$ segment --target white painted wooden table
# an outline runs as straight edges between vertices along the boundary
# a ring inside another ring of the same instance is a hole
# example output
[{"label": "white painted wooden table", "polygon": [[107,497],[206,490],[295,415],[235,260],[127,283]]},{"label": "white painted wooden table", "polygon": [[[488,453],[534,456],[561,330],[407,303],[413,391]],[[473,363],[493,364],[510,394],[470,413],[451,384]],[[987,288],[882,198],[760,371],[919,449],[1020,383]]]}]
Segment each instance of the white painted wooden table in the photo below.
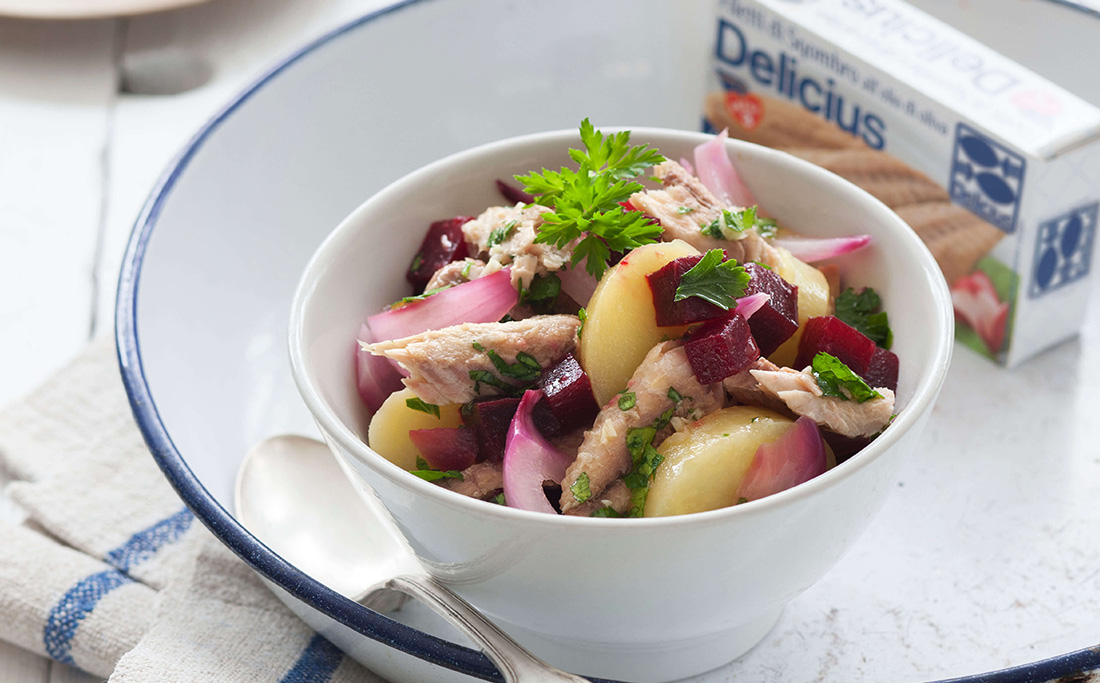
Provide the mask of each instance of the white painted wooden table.
[{"label": "white painted wooden table", "polygon": [[[127,237],[139,209],[159,173],[196,128],[268,63],[309,37],[382,4],[385,0],[214,0],[206,5],[144,17],[73,22],[38,22],[0,18],[0,404],[17,399],[78,352],[92,336],[111,333],[116,276]],[[1100,103],[1100,83],[1088,65],[1034,49],[1036,44],[992,31],[993,23],[976,21],[976,10],[997,0],[916,0],[917,5],[973,31],[981,39],[1090,99]],[[209,68],[209,82],[177,96],[119,92],[124,85],[141,86],[141,68],[164,59],[198,59]],[[92,680],[87,675],[0,642],[0,682],[31,683]],[[1054,352],[1038,369],[1064,356],[1085,367],[1098,358],[1080,342]],[[1091,345],[1100,341],[1100,302],[1093,300],[1084,341]],[[955,372],[944,393],[958,391],[975,367],[972,359]],[[13,517],[19,513],[0,496],[0,516]],[[1005,383],[1018,383],[1040,371],[1026,369]]]}]

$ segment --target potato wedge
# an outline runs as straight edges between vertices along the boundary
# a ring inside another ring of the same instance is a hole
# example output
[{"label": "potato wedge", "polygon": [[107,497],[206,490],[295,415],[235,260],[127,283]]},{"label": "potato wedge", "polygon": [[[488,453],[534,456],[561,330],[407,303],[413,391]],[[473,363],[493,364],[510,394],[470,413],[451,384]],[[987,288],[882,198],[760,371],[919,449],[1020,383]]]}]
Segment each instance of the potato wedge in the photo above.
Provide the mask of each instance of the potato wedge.
[{"label": "potato wedge", "polygon": [[408,436],[411,430],[439,428],[439,427],[456,428],[462,425],[458,404],[440,406],[440,417],[409,408],[406,401],[418,397],[411,389],[405,388],[390,395],[375,414],[368,427],[368,445],[381,456],[406,470],[417,470],[416,459],[422,455]]},{"label": "potato wedge", "polygon": [[642,246],[632,251],[614,267],[605,273],[586,307],[587,318],[579,344],[580,362],[590,379],[596,400],[602,406],[623,389],[649,350],[664,339],[677,338],[686,332],[687,326],[657,328],[651,292],[646,276],[678,258],[699,254],[699,250],[680,240]]},{"label": "potato wedge", "polygon": [[762,408],[747,406],[733,406],[713,413],[687,426],[685,430],[668,437],[657,449],[664,457],[651,482],[644,512],[645,517],[685,514],[728,507],[736,503],[734,496],[760,445],[778,439],[790,429],[793,421],[782,415]]},{"label": "potato wedge", "polygon": [[785,342],[769,356],[769,360],[780,366],[790,366],[795,360],[802,331],[801,327],[809,318],[831,314],[829,283],[824,274],[816,268],[796,258],[787,249],[776,247],[782,258],[775,271],[789,283],[797,286],[798,316],[799,329]]}]

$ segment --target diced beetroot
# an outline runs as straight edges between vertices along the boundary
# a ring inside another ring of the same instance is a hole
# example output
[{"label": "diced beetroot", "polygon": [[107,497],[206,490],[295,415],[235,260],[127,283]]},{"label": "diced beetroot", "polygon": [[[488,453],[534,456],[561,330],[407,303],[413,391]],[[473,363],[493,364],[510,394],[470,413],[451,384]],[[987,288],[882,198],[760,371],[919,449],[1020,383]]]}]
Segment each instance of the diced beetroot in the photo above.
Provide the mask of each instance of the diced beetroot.
[{"label": "diced beetroot", "polygon": [[766,304],[752,315],[748,322],[755,341],[762,356],[769,356],[784,342],[792,336],[798,327],[797,286],[790,284],[775,272],[755,263],[748,263],[743,266],[752,278],[746,288],[745,295],[761,293],[768,294],[770,298]]},{"label": "diced beetroot", "polygon": [[505,199],[514,204],[519,203],[529,204],[535,202],[535,197],[519,188],[503,180],[498,179],[495,181],[498,189],[501,194]]},{"label": "diced beetroot", "polygon": [[440,428],[413,430],[409,432],[410,438],[432,470],[464,470],[476,461],[478,453],[477,439],[470,429],[461,428]]},{"label": "diced beetroot", "polygon": [[463,421],[476,436],[481,459],[494,462],[500,462],[504,454],[509,426],[518,408],[520,399],[516,398],[497,398],[473,403],[470,410],[463,412]]},{"label": "diced beetroot", "polygon": [[[538,381],[538,386],[546,396],[539,404],[548,406],[560,424],[560,430],[565,431],[591,424],[600,409],[594,397],[589,378],[573,355],[569,354],[543,372]],[[538,408],[536,407],[535,418],[538,425]]]},{"label": "diced beetroot", "polygon": [[544,437],[550,437],[558,434],[561,430],[561,423],[553,412],[547,400],[543,397],[535,405],[532,411],[532,418],[536,428]]},{"label": "diced beetroot", "polygon": [[869,363],[868,370],[861,375],[872,388],[884,387],[896,392],[899,370],[899,360],[896,354],[886,349],[876,346]]},{"label": "diced beetroot", "polygon": [[454,261],[462,260],[468,256],[468,249],[461,226],[474,218],[470,216],[457,216],[453,218],[432,223],[417,253],[414,257],[406,276],[408,281],[413,285],[417,294],[422,292],[434,273],[442,266]]},{"label": "diced beetroot", "polygon": [[854,372],[862,376],[867,372],[872,355],[877,347],[869,338],[834,316],[811,317],[805,322],[794,367],[800,369],[809,366],[817,353],[824,352],[832,355],[844,363]]},{"label": "diced beetroot", "polygon": [[844,462],[869,444],[874,439],[866,437],[850,437],[838,434],[823,428],[821,432],[824,439],[832,450],[838,464]]},{"label": "diced beetroot", "polygon": [[727,311],[698,297],[692,296],[678,302],[674,300],[675,293],[681,282],[682,276],[702,259],[702,254],[675,259],[658,270],[646,276],[650,288],[656,314],[656,323],[660,327],[689,324],[724,317]]},{"label": "diced beetroot", "polygon": [[689,336],[684,347],[694,374],[701,384],[708,384],[720,381],[745,369],[761,356],[753,337],[748,322],[739,314],[735,312],[724,318],[708,322]]}]

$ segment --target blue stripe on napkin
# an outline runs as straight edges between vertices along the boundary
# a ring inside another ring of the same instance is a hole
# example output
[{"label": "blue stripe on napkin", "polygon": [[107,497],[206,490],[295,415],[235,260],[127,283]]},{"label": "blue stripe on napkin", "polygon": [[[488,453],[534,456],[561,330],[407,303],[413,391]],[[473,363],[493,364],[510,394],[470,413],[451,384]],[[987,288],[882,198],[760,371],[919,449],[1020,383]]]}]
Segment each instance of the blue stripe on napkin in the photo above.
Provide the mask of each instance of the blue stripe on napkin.
[{"label": "blue stripe on napkin", "polygon": [[188,508],[184,507],[180,511],[165,519],[132,535],[127,541],[104,556],[104,560],[123,572],[127,572],[132,568],[150,558],[162,547],[179,539],[192,524],[194,517]]},{"label": "blue stripe on napkin", "polygon": [[51,610],[44,628],[43,637],[44,646],[49,656],[60,662],[75,665],[71,652],[72,641],[80,622],[90,614],[102,598],[116,588],[134,581],[128,577],[112,568],[89,576],[74,585]]},{"label": "blue stripe on napkin", "polygon": [[301,654],[292,668],[280,679],[280,683],[324,683],[329,680],[332,675],[340,665],[344,656],[338,648],[320,634],[315,634]]}]

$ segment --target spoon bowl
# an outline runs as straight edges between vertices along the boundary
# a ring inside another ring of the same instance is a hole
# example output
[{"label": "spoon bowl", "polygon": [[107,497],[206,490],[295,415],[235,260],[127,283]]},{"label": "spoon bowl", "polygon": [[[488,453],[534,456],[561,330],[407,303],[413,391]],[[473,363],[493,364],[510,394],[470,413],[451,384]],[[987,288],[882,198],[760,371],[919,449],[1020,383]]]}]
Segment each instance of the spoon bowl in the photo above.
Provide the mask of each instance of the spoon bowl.
[{"label": "spoon bowl", "polygon": [[448,588],[427,573],[374,493],[361,483],[354,487],[341,470],[330,449],[321,441],[294,435],[281,435],[262,440],[248,452],[237,475],[235,506],[238,520],[271,549],[343,595],[378,610],[398,607],[395,596],[408,595],[421,601],[477,643],[500,670],[506,682],[584,683],[585,679],[557,670],[533,656]]}]

